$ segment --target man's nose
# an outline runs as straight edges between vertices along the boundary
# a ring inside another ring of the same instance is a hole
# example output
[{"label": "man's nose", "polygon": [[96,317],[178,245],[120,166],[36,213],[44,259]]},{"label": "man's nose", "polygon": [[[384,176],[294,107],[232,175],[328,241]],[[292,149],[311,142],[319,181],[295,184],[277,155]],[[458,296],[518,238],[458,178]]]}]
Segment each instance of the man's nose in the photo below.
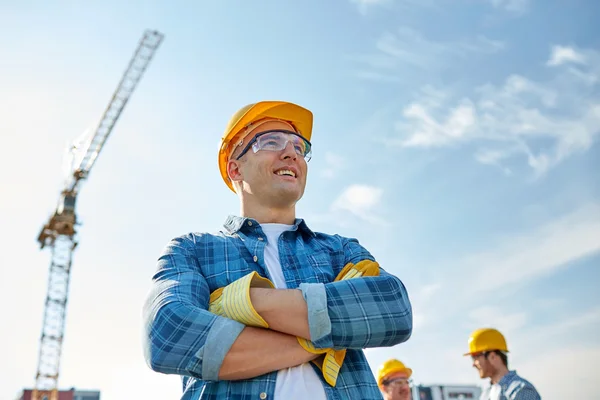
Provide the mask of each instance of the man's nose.
[{"label": "man's nose", "polygon": [[291,141],[288,140],[283,150],[282,151],[282,158],[285,158],[290,157],[294,159],[296,159],[297,155],[294,145]]}]

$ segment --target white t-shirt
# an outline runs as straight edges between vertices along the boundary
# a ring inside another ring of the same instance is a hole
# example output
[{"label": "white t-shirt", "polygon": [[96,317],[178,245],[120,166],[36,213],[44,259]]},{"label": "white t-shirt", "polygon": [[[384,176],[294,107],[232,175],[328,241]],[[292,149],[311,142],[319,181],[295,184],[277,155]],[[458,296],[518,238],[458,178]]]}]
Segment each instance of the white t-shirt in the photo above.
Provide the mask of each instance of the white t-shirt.
[{"label": "white t-shirt", "polygon": [[[326,397],[323,385],[310,363],[305,363],[298,366],[278,371],[275,390],[275,400],[283,399],[290,400],[303,400],[307,399],[316,400],[326,400]],[[260,224],[267,238],[267,244],[265,248],[265,263],[270,275],[272,281],[276,288],[287,288],[280,261],[278,246],[278,239],[282,232],[292,229],[294,225],[278,224]]]},{"label": "white t-shirt", "polygon": [[490,395],[489,399],[492,400],[499,400],[500,398],[501,391],[501,387],[497,382],[496,384],[492,384],[490,388]]}]

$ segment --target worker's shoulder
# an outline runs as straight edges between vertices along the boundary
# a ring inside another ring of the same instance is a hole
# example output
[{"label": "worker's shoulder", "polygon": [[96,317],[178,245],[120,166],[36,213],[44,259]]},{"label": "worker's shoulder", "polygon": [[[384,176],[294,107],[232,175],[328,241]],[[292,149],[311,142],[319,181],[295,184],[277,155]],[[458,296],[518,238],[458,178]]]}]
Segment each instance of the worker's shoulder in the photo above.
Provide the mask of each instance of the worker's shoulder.
[{"label": "worker's shoulder", "polygon": [[534,385],[529,381],[520,375],[516,373],[516,370],[514,376],[513,380],[519,383],[523,386],[527,386],[534,387]]},{"label": "worker's shoulder", "polygon": [[350,236],[346,236],[341,234],[335,233],[328,233],[317,231],[312,231],[313,233],[314,238],[325,241],[333,241],[341,243],[351,242],[358,242],[358,239]]},{"label": "worker's shoulder", "polygon": [[518,399],[531,400],[536,400],[540,399],[538,392],[534,385],[529,381],[515,372],[512,376],[508,384],[507,393],[511,399],[514,398]]},{"label": "worker's shoulder", "polygon": [[[374,258],[368,249],[361,244],[358,239],[350,236],[346,236],[338,234],[329,234],[315,231],[313,246],[320,248],[329,252],[330,254],[339,253],[344,255],[345,259],[350,260],[358,260],[369,259],[374,260]],[[314,242],[318,243],[314,246]]]},{"label": "worker's shoulder", "polygon": [[310,231],[311,234],[304,237],[308,238],[308,242],[313,245],[322,246],[327,248],[336,247],[345,247],[348,243],[353,242],[358,243],[357,239],[351,237],[347,237],[336,233],[327,233],[316,231]]},{"label": "worker's shoulder", "polygon": [[172,243],[177,243],[198,246],[208,244],[223,243],[229,241],[236,240],[234,236],[225,233],[221,231],[213,232],[199,232],[190,232],[173,237],[170,241]]}]

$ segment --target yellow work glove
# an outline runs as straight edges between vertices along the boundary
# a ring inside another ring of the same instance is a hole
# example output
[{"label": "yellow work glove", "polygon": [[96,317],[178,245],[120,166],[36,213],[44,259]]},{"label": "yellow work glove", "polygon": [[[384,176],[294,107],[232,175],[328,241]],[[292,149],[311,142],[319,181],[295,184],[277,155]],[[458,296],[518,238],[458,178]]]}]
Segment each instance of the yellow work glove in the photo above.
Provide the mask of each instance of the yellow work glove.
[{"label": "yellow work glove", "polygon": [[353,263],[349,263],[343,268],[334,281],[344,280],[366,276],[379,276],[379,263],[369,260],[363,260],[355,265]]},{"label": "yellow work glove", "polygon": [[330,348],[319,349],[315,348],[311,341],[297,336],[298,343],[308,352],[314,354],[324,354],[323,358],[319,357],[312,361],[321,371],[326,382],[333,387],[335,387],[337,378],[345,356],[345,350],[336,351]]},{"label": "yellow work glove", "polygon": [[211,293],[210,298],[209,311],[217,315],[225,317],[242,323],[249,326],[268,328],[268,324],[256,311],[251,303],[250,292],[250,287],[269,288],[274,288],[273,283],[268,279],[260,276],[257,272],[254,271],[224,287],[217,289]]},{"label": "yellow work glove", "polygon": [[[338,376],[346,354],[346,350],[334,350],[330,348],[319,349],[315,348],[311,341],[303,338],[297,337],[299,343],[305,350],[313,354],[325,354],[321,362],[320,357],[312,362],[321,369],[324,378],[326,382],[335,387]],[[365,276],[379,276],[379,263],[369,260],[363,260],[356,264],[348,263],[333,281],[337,281],[362,277]]]}]

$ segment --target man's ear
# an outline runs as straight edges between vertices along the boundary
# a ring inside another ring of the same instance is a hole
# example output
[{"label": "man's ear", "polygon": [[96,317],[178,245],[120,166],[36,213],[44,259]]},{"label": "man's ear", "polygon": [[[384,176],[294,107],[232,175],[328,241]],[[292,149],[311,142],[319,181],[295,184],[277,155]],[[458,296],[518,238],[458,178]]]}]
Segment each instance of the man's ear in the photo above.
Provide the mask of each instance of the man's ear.
[{"label": "man's ear", "polygon": [[234,160],[229,160],[227,164],[227,171],[228,175],[232,182],[238,181],[242,180],[242,174],[240,170],[240,161]]},{"label": "man's ear", "polygon": [[489,361],[493,363],[501,362],[499,355],[495,352],[493,351],[489,353],[487,358],[488,358]]}]

